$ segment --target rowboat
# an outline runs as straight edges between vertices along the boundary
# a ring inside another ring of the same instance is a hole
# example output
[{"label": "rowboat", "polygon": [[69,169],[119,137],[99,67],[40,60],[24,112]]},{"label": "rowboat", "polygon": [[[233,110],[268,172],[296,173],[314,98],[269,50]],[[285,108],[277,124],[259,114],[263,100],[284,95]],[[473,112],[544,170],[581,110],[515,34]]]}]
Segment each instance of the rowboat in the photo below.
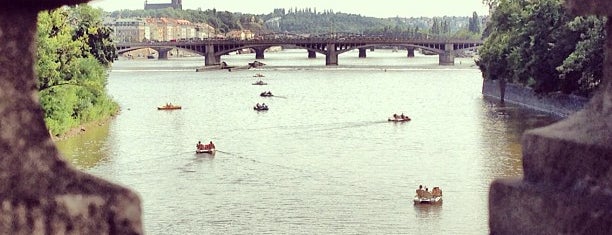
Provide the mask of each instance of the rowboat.
[{"label": "rowboat", "polygon": [[166,104],[167,105],[157,107],[158,110],[173,110],[182,109],[182,107],[178,105]]},{"label": "rowboat", "polygon": [[415,196],[413,200],[414,204],[437,204],[442,203],[442,196],[433,197],[429,198]]},{"label": "rowboat", "polygon": [[201,144],[201,142],[198,142],[197,146],[196,144],[196,154],[204,153],[213,154],[216,152],[214,144],[213,145],[211,140],[210,144]]},{"label": "rowboat", "polygon": [[205,153],[210,154],[214,154],[216,150],[214,149],[197,149],[196,152],[198,154]]},{"label": "rowboat", "polygon": [[260,80],[254,83],[251,84],[253,85],[266,85],[268,84]]},{"label": "rowboat", "polygon": [[257,111],[265,111],[269,110],[268,106],[254,106],[253,109]]},{"label": "rowboat", "polygon": [[391,122],[404,122],[412,120],[408,117],[401,118],[397,117],[399,118],[388,118],[388,121]]}]

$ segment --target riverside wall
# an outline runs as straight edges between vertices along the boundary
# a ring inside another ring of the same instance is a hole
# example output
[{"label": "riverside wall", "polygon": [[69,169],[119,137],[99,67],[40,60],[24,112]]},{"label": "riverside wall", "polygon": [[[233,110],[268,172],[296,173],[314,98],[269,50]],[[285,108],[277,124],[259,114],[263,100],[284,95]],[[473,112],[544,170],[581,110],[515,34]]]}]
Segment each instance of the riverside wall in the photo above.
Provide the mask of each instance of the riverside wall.
[{"label": "riverside wall", "polygon": [[[506,84],[505,98],[505,102],[514,104],[539,111],[549,113],[558,117],[566,117],[582,109],[588,101],[588,98],[573,95],[559,94],[552,94],[544,96],[538,95],[530,88],[529,88],[514,84]],[[500,99],[500,92],[499,85],[497,80],[487,80],[483,80],[482,93],[485,96]]]}]

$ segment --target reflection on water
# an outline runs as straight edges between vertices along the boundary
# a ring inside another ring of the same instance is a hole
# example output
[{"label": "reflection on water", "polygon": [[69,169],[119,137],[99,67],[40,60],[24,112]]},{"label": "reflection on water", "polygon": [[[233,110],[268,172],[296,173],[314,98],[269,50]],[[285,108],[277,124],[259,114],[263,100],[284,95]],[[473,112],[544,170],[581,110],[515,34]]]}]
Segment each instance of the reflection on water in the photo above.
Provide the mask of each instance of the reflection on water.
[{"label": "reflection on water", "polygon": [[180,169],[184,172],[196,172],[198,171],[194,169],[202,164],[211,164],[214,159],[215,153],[211,153],[213,154],[195,154],[195,155],[191,161],[189,161],[179,168]]},{"label": "reflection on water", "polygon": [[443,202],[438,204],[416,204],[414,205],[414,209],[416,213],[417,218],[426,219],[434,219],[442,217],[442,211],[443,205],[442,207]]},{"label": "reflection on water", "polygon": [[107,140],[109,133],[109,123],[103,123],[103,124],[87,127],[85,131],[80,134],[70,138],[61,140],[56,143],[63,157],[76,166],[83,169],[88,169],[93,167],[103,161],[109,161],[109,153],[107,150]]},{"label": "reflection on water", "polygon": [[[481,98],[482,76],[469,59],[458,59],[464,63],[453,67],[440,67],[436,56],[423,56],[407,59],[404,54],[381,50],[368,53],[368,59],[359,59],[355,53],[342,53],[339,67],[325,67],[325,58],[308,59],[306,51],[292,50],[286,52],[266,54],[265,67],[256,70],[192,72],[204,62],[202,58],[173,59],[165,61],[117,61],[109,78],[108,91],[122,107],[122,113],[108,126],[88,130],[85,135],[57,143],[61,150],[72,163],[88,172],[126,185],[137,191],[143,200],[145,231],[152,234],[278,234],[296,233],[317,234],[412,234],[430,232],[445,234],[486,234],[488,230],[488,186],[494,178],[522,175],[520,136],[524,130],[554,122],[550,117]],[[441,187],[445,196],[443,205],[414,205],[412,201],[416,187],[424,182]],[[196,142],[213,140],[218,150],[214,156],[194,154]],[[232,55],[221,58],[230,65],[242,65],[253,61],[253,55]],[[409,123],[391,123],[386,120],[394,113],[403,113],[413,118]],[[168,102],[181,105],[183,109],[170,112],[158,111],[155,107]],[[264,73],[265,88],[251,85],[255,73]],[[253,104],[264,102],[271,108],[265,113],[252,111]],[[266,98],[258,96],[265,89],[285,98]]]}]

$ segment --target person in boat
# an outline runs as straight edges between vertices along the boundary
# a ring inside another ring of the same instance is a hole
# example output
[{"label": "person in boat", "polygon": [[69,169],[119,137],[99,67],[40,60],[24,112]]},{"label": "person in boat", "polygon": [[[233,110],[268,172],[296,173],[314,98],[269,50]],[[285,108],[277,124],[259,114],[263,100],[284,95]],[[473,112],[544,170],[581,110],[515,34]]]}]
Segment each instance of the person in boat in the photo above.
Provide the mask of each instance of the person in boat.
[{"label": "person in boat", "polygon": [[267,95],[271,96],[272,94],[270,90],[269,92],[268,90]]},{"label": "person in boat", "polygon": [[200,142],[202,141],[198,141],[198,145],[197,143],[196,147],[199,151],[200,150],[204,149],[204,145]]},{"label": "person in boat", "polygon": [[428,191],[428,188],[426,187],[424,192],[423,194],[423,198],[427,198],[428,199],[432,198],[432,193]]},{"label": "person in boat", "polygon": [[394,120],[395,119],[399,118],[398,117],[398,116],[395,112],[393,115]]},{"label": "person in boat", "polygon": [[211,140],[208,145],[209,147],[209,149],[215,149],[215,146],[213,142]]},{"label": "person in boat", "polygon": [[438,187],[434,187],[432,190],[432,196],[434,197],[438,197],[442,196],[442,192],[440,188]]},{"label": "person in boat", "polygon": [[263,102],[261,107],[263,108],[267,108],[267,105],[264,103]]},{"label": "person in boat", "polygon": [[423,197],[424,192],[423,187],[422,185],[419,185],[419,187],[416,191],[417,197],[419,197],[419,198]]},{"label": "person in boat", "polygon": [[260,108],[261,107],[259,103],[257,103],[256,106],[256,108]]},{"label": "person in boat", "polygon": [[405,119],[406,116],[402,113],[401,113],[400,117],[401,119]]}]

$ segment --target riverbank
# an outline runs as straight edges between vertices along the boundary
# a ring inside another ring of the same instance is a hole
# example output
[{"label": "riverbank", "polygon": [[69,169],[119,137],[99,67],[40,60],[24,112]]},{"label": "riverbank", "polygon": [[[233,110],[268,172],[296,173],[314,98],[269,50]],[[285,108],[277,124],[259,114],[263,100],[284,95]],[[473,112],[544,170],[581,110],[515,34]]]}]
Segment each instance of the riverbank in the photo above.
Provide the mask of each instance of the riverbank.
[{"label": "riverbank", "polygon": [[[566,117],[579,110],[588,102],[588,98],[573,95],[559,94],[557,93],[544,96],[539,96],[530,88],[521,86],[514,84],[506,84],[505,95],[505,102],[514,104],[547,113],[559,117]],[[484,96],[501,99],[499,84],[497,80],[483,80],[482,93]]]},{"label": "riverbank", "polygon": [[116,113],[111,115],[105,118],[98,120],[97,120],[82,124],[76,127],[70,129],[66,132],[62,134],[58,135],[53,135],[50,133],[52,140],[55,142],[59,141],[78,136],[85,133],[89,129],[93,127],[100,126],[102,126],[113,120],[119,113],[118,112]]}]

